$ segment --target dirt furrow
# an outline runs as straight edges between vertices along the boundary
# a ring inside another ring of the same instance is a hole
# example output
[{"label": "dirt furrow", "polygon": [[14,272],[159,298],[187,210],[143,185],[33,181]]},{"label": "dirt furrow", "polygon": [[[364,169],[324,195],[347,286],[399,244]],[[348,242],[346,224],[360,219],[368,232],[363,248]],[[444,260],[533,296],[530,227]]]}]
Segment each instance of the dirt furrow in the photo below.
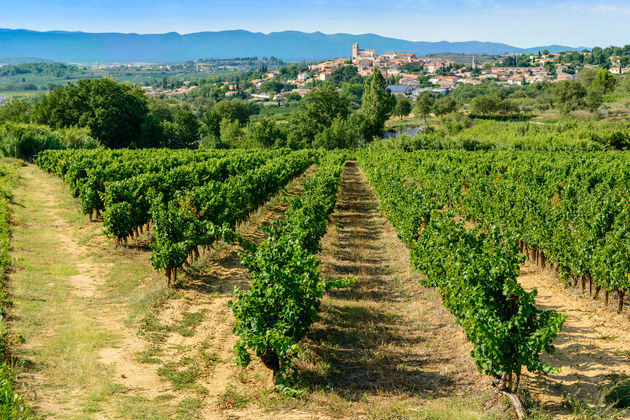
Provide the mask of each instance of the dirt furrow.
[{"label": "dirt furrow", "polygon": [[471,346],[452,316],[443,307],[436,291],[421,287],[417,280],[419,274],[410,270],[409,251],[398,238],[394,228],[379,212],[378,203],[360,167],[355,162],[349,162],[344,170],[337,207],[332,217],[330,228],[323,240],[322,261],[322,274],[327,277],[354,275],[359,281],[347,289],[330,292],[323,302],[321,322],[315,325],[310,341],[311,363],[305,363],[303,367],[317,387],[331,390],[346,399],[351,407],[350,413],[355,417],[373,416],[375,412],[391,410],[392,404],[403,405],[409,414],[427,406],[428,401],[416,398],[421,395],[434,399],[451,398],[475,390],[482,392],[487,389],[487,381],[477,371],[470,355]]},{"label": "dirt furrow", "polygon": [[603,308],[602,299],[594,300],[588,295],[582,296],[577,289],[567,289],[548,272],[529,262],[522,267],[519,283],[528,291],[536,288],[538,292],[536,299],[537,306],[543,309],[553,309],[568,316],[561,332],[555,342],[556,350],[554,355],[544,357],[545,361],[561,369],[560,373],[547,376],[527,374],[524,383],[534,394],[545,410],[558,417],[564,416],[568,418],[572,415],[563,396],[569,394],[594,405],[601,405],[604,392],[613,375],[624,374],[630,376],[630,356],[627,352],[630,348],[630,321],[623,315],[618,315],[611,310]]}]

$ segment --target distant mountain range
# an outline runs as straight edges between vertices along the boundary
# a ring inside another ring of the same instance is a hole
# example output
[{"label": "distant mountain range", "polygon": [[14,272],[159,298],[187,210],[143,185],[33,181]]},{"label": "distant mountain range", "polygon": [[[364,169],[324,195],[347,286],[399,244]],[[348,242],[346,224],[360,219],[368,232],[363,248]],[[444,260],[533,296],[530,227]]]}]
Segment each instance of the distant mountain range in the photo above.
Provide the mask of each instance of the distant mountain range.
[{"label": "distant mountain range", "polygon": [[347,57],[351,55],[352,44],[358,42],[362,48],[375,48],[379,54],[388,51],[414,53],[419,56],[431,53],[443,53],[450,52],[474,54],[531,53],[546,49],[552,52],[579,50],[584,49],[557,45],[540,46],[529,48],[520,48],[501,43],[472,41],[464,42],[417,42],[385,37],[374,34],[330,34],[287,31],[265,34],[239,30],[194,33],[183,35],[177,33],[151,34],[95,33],[55,31],[43,32],[19,29],[0,29],[0,54],[5,57],[41,57],[48,60],[85,63],[111,63],[150,62],[173,63],[202,58],[267,57],[274,56],[290,62],[307,61],[336,57]]}]

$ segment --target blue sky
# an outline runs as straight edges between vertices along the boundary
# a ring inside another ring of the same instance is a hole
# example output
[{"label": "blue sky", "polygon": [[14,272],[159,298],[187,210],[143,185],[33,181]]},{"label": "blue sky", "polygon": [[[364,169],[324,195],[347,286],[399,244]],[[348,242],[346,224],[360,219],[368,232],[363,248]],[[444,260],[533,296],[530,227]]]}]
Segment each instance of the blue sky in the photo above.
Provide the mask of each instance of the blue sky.
[{"label": "blue sky", "polygon": [[474,40],[503,42],[521,47],[527,47],[548,44],[560,44],[572,46],[601,46],[630,44],[630,0],[561,1],[429,0],[394,0],[386,1],[364,0],[298,0],[290,1],[268,0],[264,1],[240,0],[0,0],[0,27],[40,30],[79,30],[89,32],[125,32],[148,33],[176,32],[185,33],[231,29],[243,29],[265,33],[284,30],[320,31],[327,33],[371,33],[418,41],[459,41]]}]

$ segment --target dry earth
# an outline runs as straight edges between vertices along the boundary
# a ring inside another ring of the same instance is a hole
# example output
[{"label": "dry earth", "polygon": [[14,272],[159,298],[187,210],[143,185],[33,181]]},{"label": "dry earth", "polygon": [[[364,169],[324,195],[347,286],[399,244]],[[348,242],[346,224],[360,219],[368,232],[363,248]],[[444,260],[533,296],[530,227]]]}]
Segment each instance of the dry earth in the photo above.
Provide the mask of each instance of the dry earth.
[{"label": "dry earth", "polygon": [[572,416],[570,412],[563,404],[563,394],[572,394],[594,405],[601,403],[602,392],[609,383],[611,375],[620,374],[630,375],[630,321],[627,317],[628,307],[625,314],[618,315],[614,310],[616,303],[611,303],[608,309],[602,306],[602,298],[594,300],[588,295],[582,295],[578,289],[566,288],[546,270],[542,269],[528,261],[522,268],[519,281],[524,288],[529,291],[536,288],[538,292],[536,299],[537,306],[542,309],[553,309],[568,316],[561,332],[555,342],[556,352],[551,356],[544,356],[544,360],[554,366],[561,368],[561,373],[548,376],[527,374],[523,384],[530,389],[545,411],[559,418]]}]

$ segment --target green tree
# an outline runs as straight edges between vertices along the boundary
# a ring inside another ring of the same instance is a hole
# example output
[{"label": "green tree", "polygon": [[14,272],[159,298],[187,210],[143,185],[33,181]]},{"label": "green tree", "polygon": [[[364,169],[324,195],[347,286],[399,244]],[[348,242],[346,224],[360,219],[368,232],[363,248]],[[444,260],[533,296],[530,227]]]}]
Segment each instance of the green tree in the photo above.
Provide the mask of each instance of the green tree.
[{"label": "green tree", "polygon": [[457,110],[457,103],[452,97],[448,96],[442,96],[435,101],[434,108],[434,112],[437,116],[441,116],[449,114]]},{"label": "green tree", "polygon": [[365,117],[367,123],[365,127],[365,132],[361,133],[364,139],[370,140],[374,137],[380,137],[383,133],[386,120],[394,108],[396,99],[387,88],[386,82],[379,69],[374,69],[373,75],[365,79],[362,104],[360,111]]},{"label": "green tree", "polygon": [[484,115],[493,114],[497,112],[499,107],[499,99],[495,95],[489,94],[481,95],[475,97],[471,100],[470,107],[472,113],[477,114]]},{"label": "green tree", "polygon": [[412,104],[410,99],[406,97],[397,97],[396,104],[393,111],[393,115],[400,117],[401,119],[406,116],[410,115],[412,108]]},{"label": "green tree", "polygon": [[358,69],[353,65],[345,65],[340,67],[339,67],[332,72],[331,79],[333,82],[339,85],[343,83],[362,83],[362,77],[358,73]]},{"label": "green tree", "polygon": [[261,87],[262,90],[272,95],[272,96],[281,92],[284,87],[284,84],[276,80],[270,80],[272,81],[265,82]]},{"label": "green tree", "polygon": [[157,121],[161,122],[165,121],[169,121],[173,122],[174,118],[174,114],[177,109],[177,105],[172,98],[164,98],[148,97],[148,105],[150,113],[155,117]]},{"label": "green tree", "polygon": [[246,124],[250,117],[250,115],[254,114],[256,110],[252,106],[240,99],[237,98],[233,99],[220,101],[213,107],[214,111],[223,119],[234,120],[238,121],[242,125]]},{"label": "green tree", "polygon": [[617,82],[613,74],[608,71],[604,69],[600,69],[593,80],[591,86],[595,88],[602,88],[604,93],[609,93],[613,91]]},{"label": "green tree", "polygon": [[316,135],[313,145],[315,147],[321,147],[330,150],[334,149],[347,148],[356,146],[358,138],[357,132],[351,126],[347,120],[338,117],[333,120],[331,125]]},{"label": "green tree", "polygon": [[579,107],[583,102],[583,100],[587,93],[586,88],[578,80],[565,80],[557,83],[553,90],[553,95],[554,101],[561,107],[562,112],[567,113]]},{"label": "green tree", "polygon": [[34,117],[37,122],[47,124],[54,128],[60,128],[74,126],[88,127],[93,136],[97,138],[104,146],[113,148],[145,146],[140,144],[140,138],[146,138],[143,134],[143,129],[147,127],[145,123],[149,116],[149,111],[146,97],[140,89],[128,83],[120,83],[111,77],[100,79],[87,79],[79,80],[77,84],[71,84],[54,90],[41,98],[40,102],[35,106]]},{"label": "green tree", "polygon": [[341,88],[341,96],[348,100],[351,108],[355,110],[360,108],[362,102],[362,98],[364,90],[364,85],[361,81],[361,83],[344,83]]},{"label": "green tree", "polygon": [[220,141],[222,144],[229,145],[233,147],[238,146],[241,141],[243,132],[241,127],[238,121],[236,120],[223,119],[220,124]]},{"label": "green tree", "polygon": [[578,79],[583,85],[586,88],[590,87],[600,70],[602,70],[602,69],[598,67],[593,67],[595,68],[584,69],[580,71],[578,75]]},{"label": "green tree", "polygon": [[283,131],[276,122],[269,118],[261,118],[258,122],[252,125],[248,137],[247,135],[248,142],[254,146],[269,148],[276,147],[281,147],[285,142],[285,135]]},{"label": "green tree", "polygon": [[420,94],[416,100],[415,107],[417,113],[423,116],[426,122],[427,117],[431,113],[436,99],[434,94],[428,91],[425,91]]},{"label": "green tree", "polygon": [[9,100],[4,106],[0,106],[0,123],[10,121],[17,122],[21,122],[25,123],[30,122],[33,108],[32,104],[22,99],[14,99]]},{"label": "green tree", "polygon": [[323,86],[313,89],[306,94],[300,103],[300,107],[294,114],[290,123],[288,141],[290,147],[299,147],[310,146],[313,142],[316,135],[331,125],[334,119],[340,117],[343,119],[347,118],[350,113],[350,108],[348,100],[337,92],[333,84],[327,83]]},{"label": "green tree", "polygon": [[605,93],[605,89],[600,86],[592,86],[587,89],[587,93],[584,99],[585,104],[590,110],[594,112],[600,107],[603,102],[603,97]]},{"label": "green tree", "polygon": [[200,129],[203,136],[213,136],[217,138],[220,136],[220,130],[221,116],[213,109],[209,109],[203,116],[201,120],[201,125]]}]

